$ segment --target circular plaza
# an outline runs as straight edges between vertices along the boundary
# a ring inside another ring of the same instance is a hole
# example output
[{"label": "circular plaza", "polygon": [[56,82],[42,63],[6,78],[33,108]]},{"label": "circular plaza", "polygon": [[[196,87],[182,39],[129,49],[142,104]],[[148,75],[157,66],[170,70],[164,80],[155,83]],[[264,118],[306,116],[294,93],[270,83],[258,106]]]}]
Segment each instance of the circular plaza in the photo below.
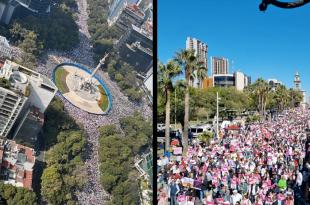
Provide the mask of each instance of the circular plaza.
[{"label": "circular plaza", "polygon": [[109,91],[101,79],[100,79],[88,69],[82,65],[70,63],[63,63],[56,66],[53,73],[53,80],[62,95],[71,103],[75,106],[89,113],[101,115],[106,114],[109,112],[112,106],[112,99],[111,95]]}]

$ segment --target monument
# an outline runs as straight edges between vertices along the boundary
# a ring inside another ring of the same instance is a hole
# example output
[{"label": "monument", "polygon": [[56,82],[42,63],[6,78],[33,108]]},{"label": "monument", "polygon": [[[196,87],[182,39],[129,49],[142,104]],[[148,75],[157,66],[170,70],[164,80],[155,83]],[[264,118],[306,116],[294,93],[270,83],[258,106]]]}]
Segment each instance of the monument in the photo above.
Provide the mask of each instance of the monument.
[{"label": "monument", "polygon": [[111,106],[112,98],[107,88],[103,82],[96,75],[96,74],[100,67],[104,64],[108,54],[106,54],[99,62],[96,68],[92,71],[81,65],[70,63],[64,63],[60,64],[55,68],[54,73],[54,80],[56,85],[59,89],[60,93],[69,101],[75,106],[81,109],[90,113],[97,114],[106,114],[110,110]]}]

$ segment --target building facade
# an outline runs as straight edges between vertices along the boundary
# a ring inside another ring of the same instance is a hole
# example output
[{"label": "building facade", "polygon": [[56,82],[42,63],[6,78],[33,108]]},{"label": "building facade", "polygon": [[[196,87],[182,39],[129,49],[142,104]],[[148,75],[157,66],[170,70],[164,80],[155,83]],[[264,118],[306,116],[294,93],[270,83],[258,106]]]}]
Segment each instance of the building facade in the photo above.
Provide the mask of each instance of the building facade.
[{"label": "building facade", "polygon": [[211,57],[211,61],[212,75],[225,75],[229,73],[228,69],[229,67],[229,63],[227,58],[221,57]]},{"label": "building facade", "polygon": [[303,97],[301,105],[304,107],[305,107],[306,103],[306,91],[301,89],[301,81],[300,76],[298,72],[296,72],[294,78],[294,87],[295,85],[294,89],[300,92],[301,92],[301,93]]},{"label": "building facade", "polygon": [[139,3],[139,0],[114,0],[109,9],[108,21],[108,25],[110,26],[114,25],[117,20],[121,14],[124,9],[125,9],[127,5],[131,4],[135,4]]},{"label": "building facade", "polygon": [[6,1],[0,2],[0,22],[7,24],[9,24],[11,20],[14,13],[18,14],[18,12],[14,12],[16,8],[21,7],[34,14],[35,15],[45,15],[49,13],[50,13],[50,7],[51,1],[49,0],[9,0],[11,1]]},{"label": "building facade", "polygon": [[130,28],[132,24],[138,27],[141,27],[145,19],[145,15],[144,12],[141,11],[137,4],[129,4],[124,8],[116,20],[115,24],[118,29],[122,32],[126,32],[126,30],[130,29]]},{"label": "building facade", "polygon": [[230,87],[235,86],[235,76],[232,74],[216,74],[218,75],[213,75],[213,87],[217,86],[222,87]]},{"label": "building facade", "polygon": [[[195,38],[189,37],[187,37],[186,42],[186,50],[193,50],[195,53],[195,55],[199,62],[202,62],[203,64],[202,66],[208,69],[208,63],[207,59],[208,53],[208,48],[207,44]],[[191,78],[190,81],[190,86],[197,88],[202,88],[203,86],[203,82],[202,84],[203,79],[198,79],[197,72],[196,70],[194,74],[195,77]]]},{"label": "building facade", "polygon": [[212,81],[208,80],[206,82],[204,86],[204,88],[208,88],[210,83],[208,82],[212,82],[212,86],[215,87],[215,86],[224,87],[235,87],[237,90],[242,91],[243,91],[246,86],[250,85],[250,83],[249,76],[248,76],[243,73],[239,71],[237,71],[232,74],[222,74],[212,75]]},{"label": "building facade", "polygon": [[273,91],[275,91],[276,90],[278,86],[282,85],[284,84],[280,81],[276,79],[268,79],[267,81]]},{"label": "building facade", "polygon": [[131,25],[131,29],[127,30],[127,31],[120,39],[116,45],[116,48],[122,60],[128,63],[133,66],[135,70],[142,73],[147,73],[148,69],[153,63],[153,36],[151,32],[145,27],[140,28],[134,25]]},{"label": "building facade", "polygon": [[11,46],[10,46],[8,41],[5,37],[1,36],[0,37],[0,59],[11,59],[12,57],[13,50],[12,50]]},{"label": "building facade", "polygon": [[201,63],[202,61],[203,63],[203,65],[206,69],[208,65],[207,59],[208,57],[208,48],[207,44],[206,44],[199,40],[195,38],[187,37],[186,44],[186,49],[189,50],[193,50],[195,51],[195,55]]},{"label": "building facade", "polygon": [[[6,60],[0,68],[0,120],[0,137],[12,139],[18,138],[20,136],[24,136],[28,138],[21,141],[28,141],[31,145],[36,139],[29,139],[37,136],[38,128],[43,125],[43,114],[51,101],[54,97],[57,91],[57,87],[47,77],[13,62],[8,60]],[[25,130],[29,130],[26,134]]]}]

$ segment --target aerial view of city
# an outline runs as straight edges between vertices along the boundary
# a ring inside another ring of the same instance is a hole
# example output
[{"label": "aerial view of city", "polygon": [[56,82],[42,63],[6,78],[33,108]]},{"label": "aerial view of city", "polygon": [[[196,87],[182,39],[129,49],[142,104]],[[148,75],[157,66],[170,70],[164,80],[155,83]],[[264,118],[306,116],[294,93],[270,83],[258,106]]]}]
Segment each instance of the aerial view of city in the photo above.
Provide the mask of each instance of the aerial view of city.
[{"label": "aerial view of city", "polygon": [[0,1],[0,204],[16,205],[37,204],[63,205],[136,204],[146,205],[153,204],[153,0],[147,0],[16,0]]},{"label": "aerial view of city", "polygon": [[156,202],[160,205],[304,205],[310,205],[310,83],[309,38],[310,0],[274,0],[206,1],[202,0],[182,1],[172,0],[168,1],[158,0],[158,48],[156,125],[157,162],[156,171],[157,187]]}]

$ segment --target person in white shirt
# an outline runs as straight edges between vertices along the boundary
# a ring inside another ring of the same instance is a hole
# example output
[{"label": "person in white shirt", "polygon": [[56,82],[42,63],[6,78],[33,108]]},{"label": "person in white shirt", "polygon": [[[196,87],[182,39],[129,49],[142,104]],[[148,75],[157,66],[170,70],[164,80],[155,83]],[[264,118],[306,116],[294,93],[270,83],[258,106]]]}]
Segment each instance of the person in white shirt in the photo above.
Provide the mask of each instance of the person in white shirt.
[{"label": "person in white shirt", "polygon": [[236,191],[238,190],[234,190],[233,193],[233,195],[231,197],[231,203],[234,205],[238,204],[236,203],[239,202],[240,202],[242,198],[242,195],[241,194]]},{"label": "person in white shirt", "polygon": [[303,177],[301,172],[299,171],[298,170],[297,176],[296,183],[299,188],[302,184],[303,178]]}]

